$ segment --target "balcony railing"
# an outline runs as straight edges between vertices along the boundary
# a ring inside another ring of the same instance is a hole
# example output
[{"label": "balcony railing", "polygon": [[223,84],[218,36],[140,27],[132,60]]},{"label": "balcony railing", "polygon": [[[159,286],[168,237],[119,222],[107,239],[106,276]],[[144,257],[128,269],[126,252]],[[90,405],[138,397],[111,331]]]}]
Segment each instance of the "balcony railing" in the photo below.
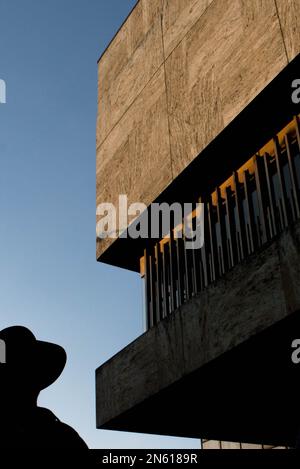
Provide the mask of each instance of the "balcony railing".
[{"label": "balcony railing", "polygon": [[148,329],[170,314],[188,300],[202,291],[232,268],[271,240],[293,222],[300,217],[300,137],[298,117],[295,116],[292,122],[260,151],[235,172],[209,196],[199,196],[199,201],[204,203],[204,246],[199,249],[185,249],[185,239],[175,238],[172,229],[169,237],[158,242],[153,248],[145,250],[142,264],[145,287],[146,315]]}]

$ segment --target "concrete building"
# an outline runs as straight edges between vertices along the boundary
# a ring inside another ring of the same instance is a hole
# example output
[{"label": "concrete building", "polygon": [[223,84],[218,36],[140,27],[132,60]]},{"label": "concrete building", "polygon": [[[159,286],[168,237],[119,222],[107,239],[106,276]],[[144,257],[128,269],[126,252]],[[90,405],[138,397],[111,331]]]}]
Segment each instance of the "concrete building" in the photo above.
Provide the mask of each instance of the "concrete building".
[{"label": "concrete building", "polygon": [[97,260],[134,271],[142,276],[145,286],[146,332],[96,370],[97,428],[198,438],[202,439],[204,447],[256,447],[293,446],[299,431],[298,395],[300,383],[300,366],[292,361],[293,341],[300,338],[300,145],[299,119],[300,107],[300,0],[139,0],[99,61],[97,140],[97,205],[107,201],[118,206],[119,194],[127,194],[129,203],[142,202],[150,209],[152,203],[204,203],[204,245],[199,249],[186,249],[185,240],[175,238],[174,225],[166,237],[146,239],[126,237],[97,239]]}]

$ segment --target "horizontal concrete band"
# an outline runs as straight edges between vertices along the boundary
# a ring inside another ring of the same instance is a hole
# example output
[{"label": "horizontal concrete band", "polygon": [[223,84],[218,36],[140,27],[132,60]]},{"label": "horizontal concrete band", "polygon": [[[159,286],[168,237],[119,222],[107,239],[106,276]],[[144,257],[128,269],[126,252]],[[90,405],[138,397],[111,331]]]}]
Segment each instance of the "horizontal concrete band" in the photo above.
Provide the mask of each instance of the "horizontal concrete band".
[{"label": "horizontal concrete band", "polygon": [[[97,428],[189,436],[245,442],[285,445],[291,444],[291,434],[282,442],[282,434],[272,434],[270,438],[256,430],[256,441],[239,420],[239,415],[250,409],[246,420],[262,416],[262,402],[265,409],[278,404],[278,394],[285,392],[284,415],[288,415],[290,389],[283,390],[284,382],[290,380],[290,363],[290,345],[293,335],[300,335],[299,314],[292,314],[300,309],[300,223],[298,222],[263,250],[235,268],[224,277],[132,343],[96,370],[97,406]],[[242,431],[234,435],[234,429],[225,419],[238,422]],[[238,408],[244,398],[247,404],[242,406],[243,412]],[[291,318],[288,324],[279,322]],[[264,418],[270,419],[276,412]],[[248,428],[253,429],[254,420]],[[219,424],[211,427],[213,421]]]},{"label": "horizontal concrete band", "polygon": [[[166,202],[170,204],[174,203],[195,202],[201,196],[212,191],[246,161],[254,155],[284,127],[291,121],[294,115],[300,113],[300,104],[295,104],[291,98],[291,85],[298,73],[300,62],[300,54],[222,131],[154,201],[158,203]],[[112,239],[105,239],[98,243],[98,260],[139,272],[140,259],[144,254],[145,247],[149,248],[151,243],[155,243],[156,239],[134,239],[128,238],[118,238],[111,244]]]},{"label": "horizontal concrete band", "polygon": [[[194,160],[300,52],[300,2],[296,0],[140,0],[131,14],[99,61],[97,140],[97,205],[102,202],[113,202],[116,206],[119,194],[127,194],[130,202],[142,202],[149,206]],[[102,255],[115,240],[109,239],[97,243],[97,259]]]}]

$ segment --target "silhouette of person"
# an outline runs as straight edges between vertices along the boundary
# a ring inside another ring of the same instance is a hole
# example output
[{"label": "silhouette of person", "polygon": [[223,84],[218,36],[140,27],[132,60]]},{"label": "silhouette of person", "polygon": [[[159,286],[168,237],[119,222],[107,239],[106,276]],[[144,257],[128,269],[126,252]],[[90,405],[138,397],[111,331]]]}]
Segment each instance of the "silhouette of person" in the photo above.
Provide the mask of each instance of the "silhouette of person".
[{"label": "silhouette of person", "polygon": [[73,428],[59,421],[57,417],[48,409],[38,407],[37,402],[40,391],[52,384],[62,374],[66,361],[66,354],[64,349],[58,345],[37,340],[30,330],[21,326],[13,326],[0,331],[1,351],[2,363],[0,363],[0,448],[45,449],[60,449],[87,450],[88,448],[86,444]]}]

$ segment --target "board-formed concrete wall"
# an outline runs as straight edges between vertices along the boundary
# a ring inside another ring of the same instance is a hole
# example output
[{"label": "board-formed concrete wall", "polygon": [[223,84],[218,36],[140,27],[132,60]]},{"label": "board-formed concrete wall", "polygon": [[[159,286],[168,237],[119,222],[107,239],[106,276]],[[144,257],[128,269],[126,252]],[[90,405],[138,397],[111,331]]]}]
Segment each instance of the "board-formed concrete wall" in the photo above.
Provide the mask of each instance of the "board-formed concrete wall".
[{"label": "board-formed concrete wall", "polygon": [[[189,164],[288,64],[300,51],[300,0],[139,0],[133,10],[100,59],[98,69],[97,165],[97,205],[102,202],[111,202],[117,204],[119,194],[127,194],[130,202],[142,202],[149,205]],[[97,241],[97,259],[114,240]]]},{"label": "board-formed concrete wall", "polygon": [[[242,263],[236,266],[221,279],[183,305],[171,315],[149,330],[101,366],[96,371],[97,427],[115,428],[112,421],[144,401],[157,395],[175,383],[203,368],[207,364],[273,325],[279,321],[300,310],[300,223],[287,230],[268,246]],[[128,430],[131,425],[128,419]]]},{"label": "board-formed concrete wall", "polygon": [[205,449],[257,449],[261,450],[262,449],[288,449],[287,447],[283,446],[261,445],[263,444],[252,444],[244,443],[230,442],[214,440],[203,440],[202,443],[202,448]]}]

